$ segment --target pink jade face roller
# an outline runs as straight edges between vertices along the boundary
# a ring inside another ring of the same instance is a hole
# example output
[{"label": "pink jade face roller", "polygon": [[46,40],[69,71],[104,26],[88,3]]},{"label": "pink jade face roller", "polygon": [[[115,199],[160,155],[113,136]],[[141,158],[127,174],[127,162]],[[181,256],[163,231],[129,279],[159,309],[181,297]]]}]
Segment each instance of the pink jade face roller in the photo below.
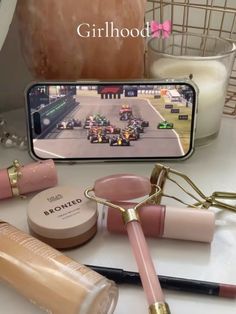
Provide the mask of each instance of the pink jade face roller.
[{"label": "pink jade face roller", "polygon": [[150,194],[153,187],[148,178],[134,175],[132,174],[118,174],[101,178],[95,181],[94,187],[85,190],[85,196],[89,199],[116,209],[120,211],[123,219],[137,264],[143,286],[149,306],[149,314],[170,314],[170,310],[168,305],[165,300],[156,272],[143,232],[140,222],[138,213],[138,209],[149,201],[158,196],[162,189],[156,186],[156,192],[139,203],[132,208],[124,208],[111,202],[124,201],[141,197]]}]

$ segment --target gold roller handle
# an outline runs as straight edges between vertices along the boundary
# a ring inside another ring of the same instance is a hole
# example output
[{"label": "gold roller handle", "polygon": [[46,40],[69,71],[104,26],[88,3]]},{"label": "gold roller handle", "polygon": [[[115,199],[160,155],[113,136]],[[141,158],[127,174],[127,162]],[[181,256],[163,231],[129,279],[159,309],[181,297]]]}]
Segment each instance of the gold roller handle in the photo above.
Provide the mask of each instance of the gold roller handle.
[{"label": "gold roller handle", "polygon": [[152,304],[149,308],[149,314],[171,314],[169,307],[167,303],[156,303]]}]

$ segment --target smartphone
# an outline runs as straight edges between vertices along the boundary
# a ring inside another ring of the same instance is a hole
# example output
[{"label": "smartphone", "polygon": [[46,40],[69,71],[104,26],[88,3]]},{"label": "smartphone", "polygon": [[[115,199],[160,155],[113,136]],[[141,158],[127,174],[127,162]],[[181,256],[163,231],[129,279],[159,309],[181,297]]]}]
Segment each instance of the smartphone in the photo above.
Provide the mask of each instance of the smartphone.
[{"label": "smartphone", "polygon": [[130,161],[173,160],[184,159],[190,156],[193,150],[197,102],[197,93],[194,84],[189,80],[178,81],[174,80],[156,81],[144,81],[113,82],[39,83],[31,85],[27,90],[27,113],[29,146],[32,157],[38,160],[51,159],[58,161]]}]

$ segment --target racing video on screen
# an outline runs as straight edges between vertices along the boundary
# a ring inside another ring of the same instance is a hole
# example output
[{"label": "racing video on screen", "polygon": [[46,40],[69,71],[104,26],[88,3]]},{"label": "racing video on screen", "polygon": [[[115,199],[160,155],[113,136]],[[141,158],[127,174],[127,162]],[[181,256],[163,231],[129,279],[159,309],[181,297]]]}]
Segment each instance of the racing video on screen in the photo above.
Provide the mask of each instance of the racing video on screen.
[{"label": "racing video on screen", "polygon": [[129,85],[108,84],[98,85],[66,85],[33,85],[28,94],[28,102],[30,118],[30,129],[32,141],[32,148],[35,155],[42,159],[50,158],[59,159],[122,159],[180,157],[185,155],[190,151],[193,130],[194,92],[193,87],[187,84],[173,85]]}]

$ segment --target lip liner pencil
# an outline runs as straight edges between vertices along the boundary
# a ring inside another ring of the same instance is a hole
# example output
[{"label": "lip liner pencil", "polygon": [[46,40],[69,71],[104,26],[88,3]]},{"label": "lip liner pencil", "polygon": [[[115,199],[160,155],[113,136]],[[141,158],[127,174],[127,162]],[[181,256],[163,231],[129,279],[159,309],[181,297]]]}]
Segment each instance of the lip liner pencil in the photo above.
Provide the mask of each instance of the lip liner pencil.
[{"label": "lip liner pencil", "polygon": [[[164,289],[201,294],[221,297],[230,298],[236,298],[236,285],[233,285],[218,283],[188,279],[166,276],[159,275],[158,277],[162,288]],[[127,271],[117,268],[104,267],[100,266],[86,265],[95,271],[108,278],[109,279],[114,281],[118,284],[126,284],[141,285],[141,280],[139,274],[140,273]]]}]

